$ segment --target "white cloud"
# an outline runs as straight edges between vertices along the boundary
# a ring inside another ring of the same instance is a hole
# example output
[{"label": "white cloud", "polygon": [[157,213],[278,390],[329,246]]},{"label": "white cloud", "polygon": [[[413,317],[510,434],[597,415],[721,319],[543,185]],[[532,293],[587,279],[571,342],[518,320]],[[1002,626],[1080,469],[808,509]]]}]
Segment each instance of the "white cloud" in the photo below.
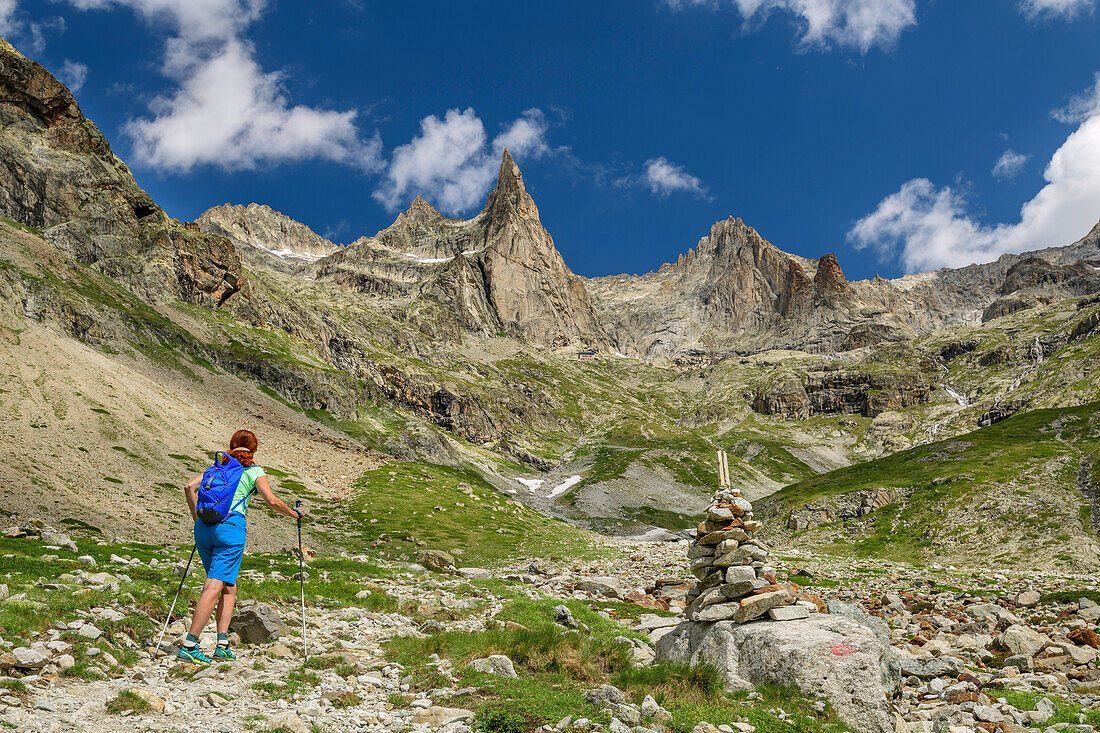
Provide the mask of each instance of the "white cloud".
[{"label": "white cloud", "polygon": [[1019,153],[1011,149],[1007,149],[999,158],[996,162],[992,170],[992,175],[999,180],[1009,180],[1014,178],[1022,171],[1023,167],[1029,159],[1031,155]]},{"label": "white cloud", "polygon": [[64,30],[64,20],[58,16],[34,22],[28,20],[25,13],[20,13],[17,0],[0,0],[0,36],[4,37],[8,42],[34,54],[42,53],[46,44],[45,37],[48,32],[60,32]]},{"label": "white cloud", "polygon": [[1032,19],[1053,17],[1072,18],[1081,13],[1093,11],[1094,5],[1094,0],[1020,0],[1020,8],[1025,15]]},{"label": "white cloud", "polygon": [[242,36],[247,28],[261,16],[266,0],[67,0],[81,10],[127,7],[145,18],[154,27],[167,27],[172,35],[167,40],[161,71],[178,85],[170,93],[156,97],[150,104],[151,115],[130,121],[126,128],[138,160],[149,166],[184,172],[201,165],[216,165],[229,170],[254,168],[258,165],[317,158],[341,162],[368,170],[377,168],[382,145],[377,137],[364,137],[355,124],[357,112],[330,110],[292,104],[284,89],[282,73],[264,71],[256,60],[253,46]]},{"label": "white cloud", "polygon": [[747,23],[764,22],[773,11],[781,11],[791,14],[799,26],[802,46],[825,48],[835,45],[858,48],[864,54],[874,47],[889,48],[894,45],[903,31],[917,24],[915,0],[664,0],[665,4],[674,9],[690,6],[715,7],[734,6]]},{"label": "white cloud", "polygon": [[420,121],[420,135],[394,150],[384,180],[372,195],[390,211],[399,210],[418,194],[427,198],[444,213],[459,214],[481,203],[493,184],[504,148],[508,148],[515,157],[540,158],[550,152],[546,139],[548,124],[543,111],[532,108],[505,127],[490,143],[482,121],[471,107],[463,111],[451,108],[442,119],[432,114]]},{"label": "white cloud", "polygon": [[1044,172],[1046,184],[1034,197],[1022,205],[1019,222],[988,225],[980,223],[969,213],[965,194],[950,187],[937,188],[930,180],[920,178],[905,183],[898,192],[883,199],[875,210],[857,222],[847,235],[857,248],[875,247],[883,256],[899,256],[905,269],[914,272],[946,266],[955,267],[992,260],[1003,254],[1072,243],[1088,232],[1100,218],[1100,77],[1098,73],[1096,86],[1083,99],[1091,100],[1088,105],[1078,99],[1080,124],[1053,155]]},{"label": "white cloud", "polygon": [[87,65],[69,60],[65,60],[56,77],[65,84],[74,95],[80,91],[87,78],[89,71]]},{"label": "white cloud", "polygon": [[644,183],[654,195],[665,196],[677,192],[685,192],[701,197],[706,197],[706,189],[699,178],[688,173],[684,167],[672,163],[663,157],[647,160],[645,173],[643,177]]},{"label": "white cloud", "polygon": [[15,15],[17,8],[16,0],[0,0],[0,35],[6,38],[12,35],[17,31],[18,27]]}]

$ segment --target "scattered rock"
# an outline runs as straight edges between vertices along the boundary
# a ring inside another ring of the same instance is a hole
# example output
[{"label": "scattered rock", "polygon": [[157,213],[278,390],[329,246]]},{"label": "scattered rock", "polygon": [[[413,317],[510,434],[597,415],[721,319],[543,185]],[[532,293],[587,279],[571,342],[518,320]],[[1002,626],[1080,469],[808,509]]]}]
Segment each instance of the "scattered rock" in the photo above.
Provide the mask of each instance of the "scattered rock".
[{"label": "scattered rock", "polygon": [[518,678],[512,662],[507,656],[501,655],[493,655],[486,658],[476,659],[469,664],[469,667],[474,670],[480,672],[508,678]]},{"label": "scattered rock", "polygon": [[614,577],[598,576],[594,577],[583,578],[577,581],[574,586],[576,590],[594,595],[619,599],[623,597],[623,593],[619,579]]},{"label": "scattered rock", "polygon": [[264,603],[256,603],[236,613],[230,623],[229,629],[239,634],[242,642],[250,644],[257,644],[281,637],[288,632],[287,626],[272,607]]}]

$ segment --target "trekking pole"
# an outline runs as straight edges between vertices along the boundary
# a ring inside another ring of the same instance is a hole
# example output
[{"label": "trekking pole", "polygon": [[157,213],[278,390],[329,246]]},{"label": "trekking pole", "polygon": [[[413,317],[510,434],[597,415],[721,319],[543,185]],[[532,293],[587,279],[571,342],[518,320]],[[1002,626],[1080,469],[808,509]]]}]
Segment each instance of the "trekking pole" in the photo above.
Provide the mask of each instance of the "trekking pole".
[{"label": "trekking pole", "polygon": [[189,573],[189,569],[198,546],[193,546],[192,552],[185,568],[165,622],[153,653],[152,661],[155,661],[159,652],[159,648],[171,619],[172,614],[184,583]]},{"label": "trekking pole", "polygon": [[[302,515],[298,512],[297,524],[300,573],[299,573],[301,588],[302,631],[303,651],[304,661],[308,662],[308,653],[306,631],[306,620],[304,590],[304,555],[301,535]],[[301,501],[297,500],[295,506],[296,509],[301,506]]]}]

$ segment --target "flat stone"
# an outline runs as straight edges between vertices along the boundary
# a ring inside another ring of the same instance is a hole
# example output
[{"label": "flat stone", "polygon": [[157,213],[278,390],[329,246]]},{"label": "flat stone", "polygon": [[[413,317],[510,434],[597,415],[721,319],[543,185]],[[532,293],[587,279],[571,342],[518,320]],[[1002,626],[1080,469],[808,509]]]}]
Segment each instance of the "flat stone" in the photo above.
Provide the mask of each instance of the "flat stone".
[{"label": "flat stone", "polygon": [[690,620],[701,623],[730,620],[736,616],[741,607],[739,602],[730,602],[711,605],[697,610],[693,609],[690,613]]},{"label": "flat stone", "polygon": [[768,615],[771,620],[778,621],[790,621],[807,618],[810,616],[808,609],[798,604],[789,605],[773,608],[768,611]]},{"label": "flat stone", "polygon": [[943,656],[936,658],[914,658],[900,657],[901,674],[905,676],[913,676],[924,679],[949,676],[956,676],[966,670],[965,666],[961,660],[955,657]]},{"label": "flat stone", "polygon": [[731,566],[725,572],[725,579],[726,583],[736,583],[740,581],[755,581],[757,577],[755,570],[748,566]]},{"label": "flat stone", "polygon": [[619,579],[615,577],[607,576],[597,576],[593,577],[582,578],[576,581],[573,587],[577,590],[595,595],[616,598],[621,598],[623,594]]},{"label": "flat stone", "polygon": [[741,541],[748,539],[747,533],[743,530],[739,528],[728,529],[709,533],[705,535],[698,540],[698,544],[703,545],[717,545],[723,541],[731,539]]},{"label": "flat stone", "polygon": [[491,578],[492,574],[490,570],[483,568],[458,568],[457,573],[464,578],[476,580],[486,580]]},{"label": "flat stone", "polygon": [[426,724],[435,729],[457,722],[467,722],[473,720],[474,712],[466,709],[433,706],[416,710],[410,719],[414,725],[421,725]]},{"label": "flat stone", "polygon": [[764,581],[754,580],[744,580],[731,583],[727,583],[717,588],[726,599],[738,599],[749,594],[763,584]]},{"label": "flat stone", "polygon": [[90,623],[85,623],[77,630],[77,634],[82,637],[91,640],[96,640],[102,635],[102,631]]},{"label": "flat stone", "polygon": [[739,610],[732,620],[739,623],[745,623],[761,616],[777,606],[785,605],[793,601],[793,597],[785,589],[768,593],[763,593],[746,598],[741,601]]},{"label": "flat stone", "polygon": [[150,690],[139,688],[130,688],[131,692],[147,702],[155,712],[161,713],[164,711],[165,701]]}]

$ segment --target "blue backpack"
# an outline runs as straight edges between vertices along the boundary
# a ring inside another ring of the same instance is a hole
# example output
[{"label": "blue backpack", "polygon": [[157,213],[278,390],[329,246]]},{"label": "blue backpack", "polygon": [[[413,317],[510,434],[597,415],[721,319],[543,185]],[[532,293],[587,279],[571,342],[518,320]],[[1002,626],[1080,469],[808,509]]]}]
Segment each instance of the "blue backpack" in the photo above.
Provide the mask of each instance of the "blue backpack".
[{"label": "blue backpack", "polygon": [[237,459],[223,452],[216,452],[214,459],[214,465],[205,470],[197,495],[197,511],[199,518],[207,524],[217,524],[225,521],[229,516],[248,496],[244,497],[235,505],[231,506],[232,500],[245,469]]}]

